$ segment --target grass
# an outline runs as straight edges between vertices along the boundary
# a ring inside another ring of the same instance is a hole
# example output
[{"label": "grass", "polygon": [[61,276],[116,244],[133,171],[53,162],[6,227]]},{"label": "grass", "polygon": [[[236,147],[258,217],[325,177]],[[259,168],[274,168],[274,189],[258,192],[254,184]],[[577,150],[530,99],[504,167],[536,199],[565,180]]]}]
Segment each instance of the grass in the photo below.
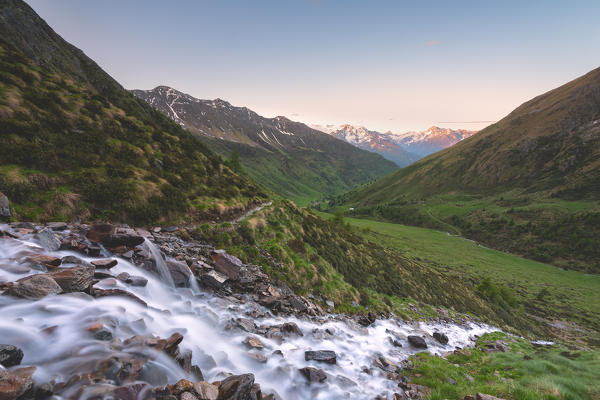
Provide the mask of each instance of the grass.
[{"label": "grass", "polygon": [[[505,399],[525,400],[596,399],[600,396],[600,351],[577,351],[558,345],[543,347],[533,345],[529,341],[501,333],[491,333],[483,336],[478,340],[475,348],[458,351],[444,358],[426,353],[421,353],[411,358],[413,368],[405,370],[411,381],[431,388],[430,400],[461,399],[467,394],[486,393]],[[488,344],[493,344],[499,342],[504,343],[508,351],[488,353],[484,352]]]},{"label": "grass", "polygon": [[[584,335],[576,329],[584,328],[591,339],[596,336],[600,325],[600,276],[567,270],[484,247],[475,242],[440,231],[357,218],[344,218],[345,221],[371,241],[398,250],[409,258],[425,263],[445,273],[456,274],[464,280],[477,283],[488,277],[494,282],[512,289],[519,303],[523,305],[524,311],[549,322],[568,321],[569,330],[556,332],[558,336],[565,335],[564,339],[577,339]],[[325,218],[331,218],[331,214],[315,212]]]}]

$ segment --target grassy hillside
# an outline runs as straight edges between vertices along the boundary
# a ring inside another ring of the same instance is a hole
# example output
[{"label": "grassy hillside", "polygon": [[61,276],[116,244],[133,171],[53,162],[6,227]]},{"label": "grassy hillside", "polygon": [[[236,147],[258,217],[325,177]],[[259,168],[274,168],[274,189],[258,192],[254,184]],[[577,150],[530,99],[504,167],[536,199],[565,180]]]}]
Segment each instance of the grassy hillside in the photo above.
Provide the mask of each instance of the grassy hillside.
[{"label": "grassy hillside", "polygon": [[[554,337],[569,341],[576,341],[586,336],[600,346],[596,333],[600,328],[600,276],[565,270],[481,246],[475,242],[440,231],[357,218],[346,218],[345,221],[369,240],[399,252],[409,259],[429,266],[442,273],[456,276],[463,282],[476,287],[489,278],[492,284],[508,288],[518,304],[522,306],[523,313],[529,315],[532,320],[544,324],[551,330]],[[325,218],[332,216],[324,213],[318,213]]]},{"label": "grassy hillside", "polygon": [[199,219],[217,218],[228,210],[243,208],[265,196],[260,190],[230,170],[209,150],[193,136],[125,90],[79,50],[64,41],[23,2],[10,0],[0,11],[0,189],[11,201],[15,218],[29,220],[103,219],[129,221],[136,223],[177,219],[183,216]]},{"label": "grassy hillside", "polygon": [[571,269],[600,273],[600,249],[594,243],[600,232],[600,68],[525,103],[499,122],[450,148],[430,156],[374,183],[360,188],[337,199],[333,203],[355,208],[355,214],[369,215],[399,223],[442,228],[482,242],[489,246]]}]

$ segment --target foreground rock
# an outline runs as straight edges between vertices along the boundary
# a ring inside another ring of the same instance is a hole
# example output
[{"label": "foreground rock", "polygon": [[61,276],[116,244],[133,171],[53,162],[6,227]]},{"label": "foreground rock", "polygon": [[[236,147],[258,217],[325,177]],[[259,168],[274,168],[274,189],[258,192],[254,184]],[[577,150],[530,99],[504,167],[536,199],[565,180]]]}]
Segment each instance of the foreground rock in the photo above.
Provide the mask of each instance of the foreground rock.
[{"label": "foreground rock", "polygon": [[336,364],[337,360],[336,354],[334,351],[324,350],[319,351],[305,351],[305,360],[308,361],[312,360],[320,362],[324,362],[330,364]]},{"label": "foreground rock", "polygon": [[[231,376],[222,381],[219,390],[219,395],[218,399],[238,400],[242,400],[251,399],[250,394],[254,386],[254,374],[242,374],[244,375]],[[254,397],[259,399],[262,397],[260,396]]]},{"label": "foreground rock", "polygon": [[304,377],[305,377],[308,382],[319,382],[319,383],[324,381],[328,378],[326,374],[323,370],[312,367],[305,367],[299,370]]},{"label": "foreground rock", "polygon": [[68,268],[64,268],[47,273],[61,288],[64,293],[80,292],[89,290],[92,284],[92,280],[94,275],[94,269],[89,267],[79,266],[80,267]]},{"label": "foreground rock", "polygon": [[448,338],[446,334],[438,332],[434,332],[433,335],[434,338],[440,343],[444,345],[448,344],[449,339]]},{"label": "foreground rock", "polygon": [[14,366],[19,365],[24,355],[22,350],[15,346],[6,344],[0,344],[0,364],[6,368]]},{"label": "foreground rock", "polygon": [[215,250],[211,255],[212,260],[215,262],[215,270],[220,273],[225,275],[231,279],[235,280],[238,279],[239,274],[243,264],[238,258],[225,252],[224,250]]},{"label": "foreground rock", "polygon": [[423,337],[411,335],[407,337],[408,342],[409,342],[413,347],[425,349],[428,347]]},{"label": "foreground rock", "polygon": [[62,289],[58,283],[51,277],[45,274],[39,274],[20,279],[12,284],[5,290],[4,295],[23,298],[33,300],[37,300],[45,297],[49,295],[55,295],[61,293]]},{"label": "foreground rock", "polygon": [[25,368],[21,368],[10,371],[4,370],[0,370],[0,400],[12,400],[28,394],[32,391],[33,383],[32,376],[36,369],[35,367],[29,367]]}]

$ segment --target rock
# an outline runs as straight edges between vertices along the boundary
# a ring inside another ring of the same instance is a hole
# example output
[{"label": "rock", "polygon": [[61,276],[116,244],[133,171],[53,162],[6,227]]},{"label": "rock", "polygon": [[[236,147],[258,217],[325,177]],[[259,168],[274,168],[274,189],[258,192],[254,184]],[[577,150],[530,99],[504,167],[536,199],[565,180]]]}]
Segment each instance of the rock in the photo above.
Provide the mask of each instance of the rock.
[{"label": "rock", "polygon": [[366,327],[367,326],[368,326],[375,322],[377,318],[375,314],[373,312],[369,312],[369,313],[365,315],[361,315],[358,320],[358,323]]},{"label": "rock", "polygon": [[243,345],[244,344],[250,348],[261,349],[265,348],[264,347],[264,345],[258,338],[254,337],[248,337],[243,341]]},{"label": "rock", "polygon": [[294,334],[298,336],[304,336],[302,332],[295,322],[287,322],[281,325],[281,331],[285,333],[292,334]]},{"label": "rock", "polygon": [[465,400],[476,400],[475,397],[476,396],[471,395],[467,395],[462,399]]},{"label": "rock", "polygon": [[22,350],[15,346],[7,344],[0,344],[0,364],[6,368],[14,366],[19,365],[24,355]]},{"label": "rock", "polygon": [[164,351],[168,354],[172,356],[174,356],[178,351],[178,346],[182,341],[185,338],[180,333],[176,332],[169,337],[165,346]]},{"label": "rock", "polygon": [[194,388],[196,393],[199,400],[217,400],[219,396],[219,388],[216,386],[205,381],[201,381],[194,384]]},{"label": "rock", "polygon": [[179,398],[181,400],[198,400],[198,399],[195,395],[190,392],[185,392],[181,394]]},{"label": "rock", "polygon": [[61,288],[66,293],[87,291],[90,288],[94,274],[94,269],[92,268],[81,266],[70,268],[62,268],[48,273]]},{"label": "rock", "polygon": [[99,289],[93,288],[93,296],[97,298],[101,297],[112,296],[122,296],[130,299],[147,308],[147,303],[139,298],[133,294],[121,289]]},{"label": "rock", "polygon": [[69,255],[62,258],[61,261],[62,264],[73,264],[87,266],[91,266],[91,264],[77,257]]},{"label": "rock", "polygon": [[325,350],[321,350],[317,351],[305,351],[305,360],[308,361],[312,360],[320,362],[323,362],[331,364],[336,364],[337,359],[335,351]]},{"label": "rock", "polygon": [[112,392],[114,399],[125,400],[132,400],[145,399],[150,397],[150,393],[152,389],[150,385],[146,383],[135,383],[127,385],[118,387]]},{"label": "rock", "polygon": [[63,222],[49,222],[46,226],[54,231],[63,231],[67,229],[68,227],[67,223]]},{"label": "rock", "polygon": [[167,261],[166,264],[174,283],[176,287],[190,287],[190,282],[191,272],[189,268],[184,264],[179,262],[173,261]]},{"label": "rock", "polygon": [[100,243],[107,238],[113,233],[114,229],[113,225],[107,224],[97,224],[90,227],[90,229],[87,233],[87,237],[91,242],[96,243]]},{"label": "rock", "polygon": [[238,279],[239,274],[243,263],[236,257],[227,253],[223,250],[215,250],[211,255],[211,257],[215,263],[215,270],[225,275],[234,280]]},{"label": "rock", "polygon": [[223,380],[219,388],[219,400],[249,400],[249,396],[254,384],[254,374],[244,374],[242,375],[237,375],[231,376]]},{"label": "rock", "polygon": [[179,395],[185,392],[195,392],[194,385],[191,381],[184,379],[182,379],[173,385],[169,385],[169,391],[173,394]]},{"label": "rock", "polygon": [[32,264],[37,267],[45,267],[49,269],[53,269],[58,267],[62,263],[61,259],[53,256],[41,254],[33,254],[27,256],[22,259],[24,262]]},{"label": "rock", "polygon": [[444,345],[446,345],[447,344],[449,340],[446,334],[438,332],[434,332],[433,335],[434,338],[440,343]]},{"label": "rock", "polygon": [[102,328],[94,332],[94,337],[96,340],[107,341],[112,340],[113,337],[111,332],[107,329],[106,328]]},{"label": "rock", "polygon": [[109,269],[117,265],[118,261],[115,259],[110,259],[106,258],[108,259],[103,259],[95,260],[91,261],[91,264],[98,268],[107,269]]},{"label": "rock", "polygon": [[45,228],[36,235],[37,239],[44,248],[50,251],[58,251],[61,245],[61,242],[54,232],[51,229]]},{"label": "rock", "polygon": [[267,363],[268,360],[267,357],[262,354],[258,353],[251,352],[247,352],[246,355],[247,357],[256,361],[260,363]]},{"label": "rock", "polygon": [[145,241],[145,238],[136,234],[110,234],[102,239],[101,243],[109,248],[115,248],[120,246],[124,246],[128,248],[132,248],[137,246],[141,244]]},{"label": "rock", "polygon": [[312,367],[306,367],[299,369],[299,370],[302,374],[307,380],[309,382],[321,382],[325,381],[327,377],[324,371],[323,370]]},{"label": "rock", "polygon": [[7,196],[0,192],[0,217],[3,218],[8,218],[11,216],[10,209],[10,204],[8,199]]},{"label": "rock", "polygon": [[28,367],[26,368],[20,368],[9,371],[7,370],[0,370],[0,400],[14,400],[26,394],[32,390],[33,384],[32,376],[36,369],[36,367]]},{"label": "rock", "polygon": [[238,318],[236,322],[239,327],[243,330],[247,332],[254,332],[256,328],[254,321],[247,318]]},{"label": "rock", "polygon": [[5,290],[4,295],[6,295],[34,300],[40,299],[46,296],[58,294],[62,292],[61,288],[53,278],[45,274],[39,274],[30,276],[20,279]]},{"label": "rock", "polygon": [[139,276],[132,276],[125,272],[118,274],[116,278],[125,283],[135,287],[144,287],[146,286],[148,281],[146,278]]},{"label": "rock", "polygon": [[229,278],[225,275],[218,272],[214,270],[213,270],[201,275],[200,279],[202,283],[215,288],[221,288],[224,284]]},{"label": "rock", "polygon": [[407,337],[408,342],[409,342],[413,347],[426,349],[428,347],[423,337],[411,335]]},{"label": "rock", "polygon": [[490,395],[481,393],[477,393],[475,397],[475,400],[503,400],[503,399]]}]

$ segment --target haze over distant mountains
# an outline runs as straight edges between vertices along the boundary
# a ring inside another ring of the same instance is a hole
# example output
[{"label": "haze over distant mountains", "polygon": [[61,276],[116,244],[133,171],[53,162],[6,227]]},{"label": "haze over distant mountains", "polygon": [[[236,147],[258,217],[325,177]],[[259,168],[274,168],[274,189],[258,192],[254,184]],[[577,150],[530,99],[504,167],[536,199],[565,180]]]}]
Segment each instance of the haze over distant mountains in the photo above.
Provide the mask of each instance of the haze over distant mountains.
[{"label": "haze over distant mountains", "polygon": [[399,134],[390,132],[383,133],[371,130],[364,127],[357,127],[349,124],[337,125],[312,125],[313,128],[320,130],[360,148],[377,153],[403,167],[412,163],[428,155],[449,147],[471,136],[478,131],[473,130],[442,128],[434,126],[424,131],[407,132]]}]

